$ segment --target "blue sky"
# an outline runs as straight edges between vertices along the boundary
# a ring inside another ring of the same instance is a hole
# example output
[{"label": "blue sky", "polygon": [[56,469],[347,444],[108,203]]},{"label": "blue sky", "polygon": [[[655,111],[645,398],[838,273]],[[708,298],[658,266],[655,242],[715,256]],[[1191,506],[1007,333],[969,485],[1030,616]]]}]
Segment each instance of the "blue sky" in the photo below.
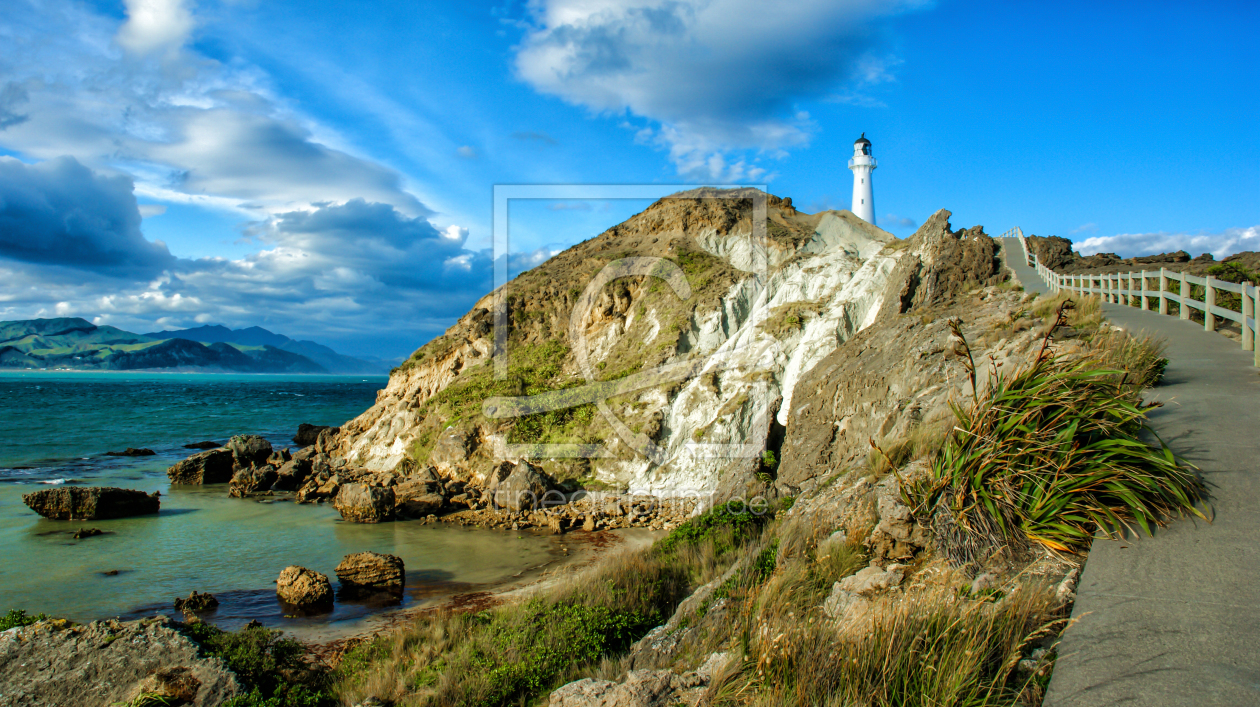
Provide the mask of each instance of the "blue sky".
[{"label": "blue sky", "polygon": [[[264,327],[361,355],[403,356],[441,331],[491,287],[492,192],[495,184],[764,184],[805,211],[848,207],[852,175],[844,168],[854,139],[865,130],[880,165],[874,176],[878,223],[903,237],[939,207],[952,210],[954,225],[1069,236],[1084,250],[1132,255],[1178,248],[1221,255],[1260,248],[1260,67],[1253,48],[1260,7],[1253,3],[1042,3],[854,0],[767,5],[746,0],[535,0],[525,3],[345,3],[232,0],[136,0],[105,2],[9,0],[0,23],[0,187],[0,319],[76,315],[138,331],[212,323]],[[512,243],[524,268],[641,210],[645,201],[554,201],[513,206]]]}]

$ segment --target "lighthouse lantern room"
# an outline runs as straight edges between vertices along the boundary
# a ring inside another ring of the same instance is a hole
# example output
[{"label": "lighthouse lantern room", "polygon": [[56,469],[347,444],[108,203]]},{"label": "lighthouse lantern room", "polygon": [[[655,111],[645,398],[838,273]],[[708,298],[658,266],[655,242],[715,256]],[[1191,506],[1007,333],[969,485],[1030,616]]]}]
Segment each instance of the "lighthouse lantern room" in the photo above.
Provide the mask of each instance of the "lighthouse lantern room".
[{"label": "lighthouse lantern room", "polygon": [[875,225],[872,178],[872,173],[877,167],[877,162],[871,155],[871,142],[865,138],[864,131],[859,139],[855,141],[853,157],[848,161],[848,167],[853,173],[853,180],[852,213],[870,223]]}]

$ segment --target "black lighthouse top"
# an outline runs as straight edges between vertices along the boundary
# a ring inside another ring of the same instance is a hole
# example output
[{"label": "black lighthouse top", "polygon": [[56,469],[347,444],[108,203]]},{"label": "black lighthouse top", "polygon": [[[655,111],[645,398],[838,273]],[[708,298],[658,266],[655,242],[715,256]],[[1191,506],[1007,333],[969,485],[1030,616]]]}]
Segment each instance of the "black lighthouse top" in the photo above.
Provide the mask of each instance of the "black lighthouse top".
[{"label": "black lighthouse top", "polygon": [[870,154],[870,149],[871,143],[865,137],[864,131],[854,144],[856,146],[861,145],[861,153],[868,155]]}]

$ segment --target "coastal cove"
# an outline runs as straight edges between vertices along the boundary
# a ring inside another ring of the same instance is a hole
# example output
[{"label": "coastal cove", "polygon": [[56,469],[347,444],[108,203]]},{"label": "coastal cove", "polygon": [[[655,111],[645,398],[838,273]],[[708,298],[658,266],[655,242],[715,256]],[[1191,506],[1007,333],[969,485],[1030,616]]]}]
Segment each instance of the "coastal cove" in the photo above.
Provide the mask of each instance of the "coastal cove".
[{"label": "coastal cove", "polygon": [[[275,595],[273,580],[286,565],[299,564],[329,574],[345,554],[367,550],[398,555],[407,566],[407,590],[401,607],[420,605],[432,597],[493,586],[565,556],[560,538],[525,532],[510,533],[416,522],[376,524],[345,523],[331,506],[227,498],[227,486],[170,486],[165,468],[191,453],[183,445],[204,440],[223,442],[232,434],[261,433],[278,448],[286,447],[299,422],[339,425],[371,405],[385,377],[48,372],[0,372],[0,423],[7,432],[0,453],[0,545],[6,549],[6,562],[0,564],[0,608],[41,612],[78,621],[174,613],[171,601],[194,590],[216,594],[222,605],[206,619],[229,629],[254,620],[301,635],[329,635],[351,630],[384,606],[340,600],[331,614],[285,618]],[[158,515],[84,523],[41,519],[23,504],[21,494],[63,485],[114,486],[161,493],[162,507]],[[104,453],[129,447],[153,449],[153,457],[112,457]],[[72,533],[84,526],[99,528],[104,534],[75,541]]]}]

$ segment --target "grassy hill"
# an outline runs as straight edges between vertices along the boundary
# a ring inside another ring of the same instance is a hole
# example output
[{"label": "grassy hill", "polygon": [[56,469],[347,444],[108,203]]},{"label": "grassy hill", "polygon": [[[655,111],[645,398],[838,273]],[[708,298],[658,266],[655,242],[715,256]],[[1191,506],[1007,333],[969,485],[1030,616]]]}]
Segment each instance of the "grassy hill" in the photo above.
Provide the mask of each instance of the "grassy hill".
[{"label": "grassy hill", "polygon": [[214,371],[264,373],[327,373],[328,369],[308,357],[267,344],[249,346],[224,342],[203,343],[183,338],[160,338],[132,333],[109,326],[96,326],[80,317],[0,322],[0,368],[45,369],[63,368],[93,370],[190,369]]}]

